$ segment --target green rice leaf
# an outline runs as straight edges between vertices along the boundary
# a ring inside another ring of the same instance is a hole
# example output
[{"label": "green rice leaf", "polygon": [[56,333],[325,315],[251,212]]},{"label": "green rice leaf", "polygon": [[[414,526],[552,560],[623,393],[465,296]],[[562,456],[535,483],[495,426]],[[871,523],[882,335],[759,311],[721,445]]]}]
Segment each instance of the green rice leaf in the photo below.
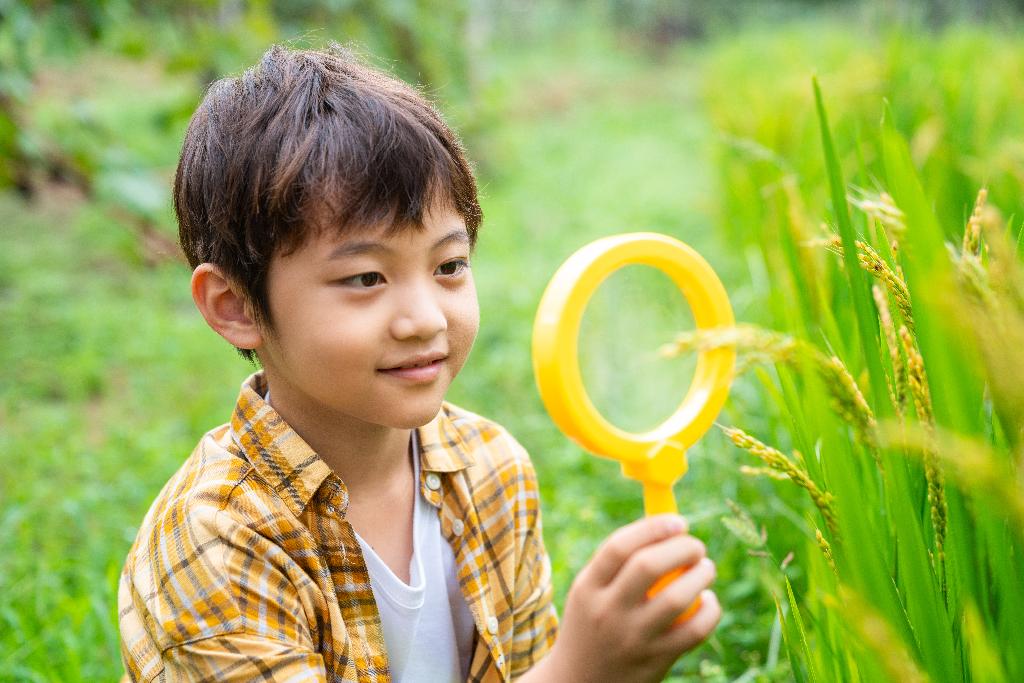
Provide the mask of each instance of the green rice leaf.
[{"label": "green rice leaf", "polygon": [[843,245],[845,269],[856,312],[859,336],[866,365],[869,372],[874,411],[881,414],[888,414],[891,410],[886,392],[885,378],[879,358],[879,348],[878,331],[870,291],[865,277],[857,261],[856,238],[847,206],[846,188],[832,138],[818,80],[814,77],[812,81],[834,211]]}]

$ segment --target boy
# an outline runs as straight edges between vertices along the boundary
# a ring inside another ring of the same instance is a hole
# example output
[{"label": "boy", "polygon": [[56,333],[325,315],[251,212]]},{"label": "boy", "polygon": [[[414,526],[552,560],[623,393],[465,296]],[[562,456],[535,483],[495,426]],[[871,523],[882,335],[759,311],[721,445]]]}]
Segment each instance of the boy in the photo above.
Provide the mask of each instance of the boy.
[{"label": "boy", "polygon": [[[478,309],[469,260],[481,218],[472,171],[454,134],[415,89],[358,63],[340,49],[296,51],[274,46],[244,75],[213,84],[189,125],[175,181],[175,204],[182,246],[191,264],[193,300],[212,329],[264,368],[244,382],[230,423],[209,432],[155,500],[129,553],[118,593],[123,660],[131,680],[418,681],[659,681],[677,656],[706,638],[721,614],[710,586],[715,568],[678,516],[649,518],[620,529],[604,542],[570,588],[559,638],[534,473],[526,453],[499,425],[442,401],[445,392],[467,357],[478,327]],[[658,577],[679,566],[691,569],[651,599],[645,593]],[[700,594],[703,604],[694,617],[672,624]]]}]

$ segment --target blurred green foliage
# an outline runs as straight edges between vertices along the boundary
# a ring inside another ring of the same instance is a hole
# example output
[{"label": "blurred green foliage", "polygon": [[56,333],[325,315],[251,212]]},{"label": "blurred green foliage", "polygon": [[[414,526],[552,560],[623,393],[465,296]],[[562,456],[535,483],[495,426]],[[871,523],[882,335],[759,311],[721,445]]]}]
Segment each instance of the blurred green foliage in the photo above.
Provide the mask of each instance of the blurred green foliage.
[{"label": "blurred green foliage", "polygon": [[[876,192],[879,150],[863,131],[879,121],[883,97],[890,102],[896,127],[910,138],[932,199],[943,216],[967,215],[976,187],[987,182],[998,207],[1019,213],[1021,112],[1015,81],[1024,53],[1015,33],[960,22],[1011,18],[1015,2],[921,3],[570,1],[444,3],[352,1],[0,2],[0,161],[0,359],[0,530],[0,600],[0,680],[109,680],[119,675],[115,581],[147,505],[204,431],[226,420],[247,366],[201,321],[188,296],[188,272],[177,255],[168,193],[184,127],[208,82],[251,65],[272,41],[357,43],[373,62],[425,87],[464,139],[478,167],[485,222],[474,264],[484,318],[475,351],[451,393],[451,400],[503,422],[530,449],[540,473],[546,533],[560,604],[573,576],[607,532],[641,514],[639,488],[619,476],[616,465],[585,454],[554,430],[533,389],[529,355],[531,320],[545,283],[561,261],[589,239],[629,230],[653,230],[675,235],[700,250],[723,276],[739,320],[785,326],[795,305],[826,308],[802,288],[784,244],[817,238],[829,197],[808,80],[817,71],[828,94],[841,158],[858,188]],[[786,602],[786,581],[803,597],[820,571],[809,505],[798,492],[737,474],[745,458],[714,430],[690,453],[691,471],[677,489],[680,505],[718,563],[724,621],[707,645],[679,661],[673,673],[712,680],[787,680],[792,676],[774,601]],[[632,336],[643,326],[645,345],[689,320],[651,277],[609,283],[588,313],[588,368],[602,408],[626,422],[663,414],[666,388],[650,391],[629,375],[686,378],[686,365],[662,374],[628,356]],[[792,417],[769,372],[738,378],[721,422],[740,425],[775,445],[792,446]],[[835,266],[814,255],[812,272],[836,275]],[[832,307],[850,307],[848,296],[834,289]],[[651,309],[618,313],[650,298]]]}]

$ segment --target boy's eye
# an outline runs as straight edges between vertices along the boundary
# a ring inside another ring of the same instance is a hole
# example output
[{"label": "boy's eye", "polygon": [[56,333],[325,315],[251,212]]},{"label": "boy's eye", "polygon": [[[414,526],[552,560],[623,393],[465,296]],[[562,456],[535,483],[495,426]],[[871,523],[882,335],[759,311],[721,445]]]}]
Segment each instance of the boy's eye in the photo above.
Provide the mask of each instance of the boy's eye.
[{"label": "boy's eye", "polygon": [[342,283],[359,287],[363,287],[367,288],[374,287],[383,283],[384,279],[382,274],[378,272],[369,272],[342,279]]},{"label": "boy's eye", "polygon": [[461,273],[464,269],[469,267],[469,262],[465,259],[459,258],[444,263],[439,266],[437,270],[438,273],[445,276],[453,276]]}]

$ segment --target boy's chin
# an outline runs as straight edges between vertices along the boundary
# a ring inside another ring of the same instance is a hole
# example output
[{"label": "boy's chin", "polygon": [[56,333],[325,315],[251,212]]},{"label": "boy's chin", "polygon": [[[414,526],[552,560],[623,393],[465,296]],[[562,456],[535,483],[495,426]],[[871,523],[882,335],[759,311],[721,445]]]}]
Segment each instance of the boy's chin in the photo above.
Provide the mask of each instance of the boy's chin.
[{"label": "boy's chin", "polygon": [[417,410],[405,411],[400,414],[396,412],[387,423],[390,427],[398,429],[415,429],[423,426],[429,423],[437,416],[441,409],[441,402],[438,402],[433,408],[425,407],[421,410]]}]

